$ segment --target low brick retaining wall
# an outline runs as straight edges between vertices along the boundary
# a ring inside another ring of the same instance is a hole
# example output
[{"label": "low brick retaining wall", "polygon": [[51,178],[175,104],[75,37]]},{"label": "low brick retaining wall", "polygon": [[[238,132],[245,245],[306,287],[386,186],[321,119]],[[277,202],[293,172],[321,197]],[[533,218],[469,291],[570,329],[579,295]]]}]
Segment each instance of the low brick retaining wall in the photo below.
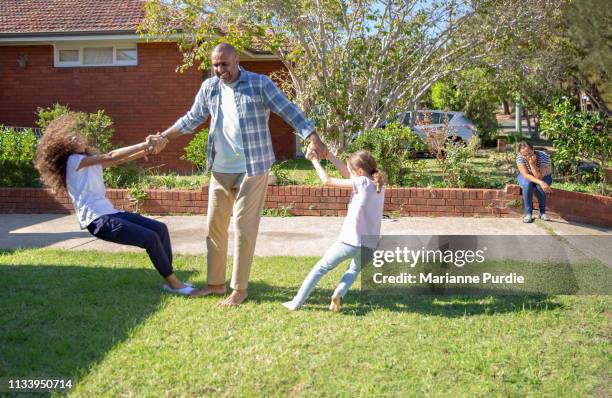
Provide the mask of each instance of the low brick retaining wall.
[{"label": "low brick retaining wall", "polygon": [[[405,216],[503,217],[517,216],[522,213],[521,191],[518,185],[509,185],[502,189],[444,189],[412,188],[387,188],[385,203],[385,212]],[[270,209],[285,209],[296,215],[331,216],[344,216],[346,212],[351,192],[347,189],[319,187],[287,186],[268,186],[265,208]],[[554,190],[548,199],[550,212],[568,220],[604,226],[612,226],[612,198],[558,190]],[[0,213],[70,213],[74,210],[67,195],[54,196],[48,189],[20,188],[0,188]],[[142,211],[151,214],[206,214],[208,202],[208,186],[199,191],[179,190],[149,190],[147,198],[141,207]],[[127,190],[108,189],[106,194],[117,208],[132,210]]]}]

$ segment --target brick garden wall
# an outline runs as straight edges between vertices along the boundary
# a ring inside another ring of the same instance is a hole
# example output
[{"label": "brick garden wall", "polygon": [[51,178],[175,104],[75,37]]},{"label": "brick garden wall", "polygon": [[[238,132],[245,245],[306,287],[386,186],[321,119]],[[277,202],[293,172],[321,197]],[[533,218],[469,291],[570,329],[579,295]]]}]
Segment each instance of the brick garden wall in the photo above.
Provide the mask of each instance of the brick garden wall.
[{"label": "brick garden wall", "polygon": [[[523,213],[519,186],[509,185],[503,189],[439,189],[417,188],[388,188],[385,200],[385,212],[405,216],[414,216],[493,217],[516,217]],[[351,190],[334,188],[291,186],[268,186],[265,208],[272,209],[288,208],[294,215],[331,216],[345,216]],[[558,190],[555,189],[549,200],[549,212],[568,220],[612,227],[612,198]],[[0,188],[0,213],[72,213],[73,209],[68,196],[53,196],[49,190],[24,188]],[[176,190],[150,190],[141,210],[150,214],[186,213],[195,214],[206,214],[208,202],[208,188],[198,191]],[[106,194],[117,208],[131,210],[127,190],[109,189]]]},{"label": "brick garden wall", "polygon": [[[138,65],[121,67],[91,67],[57,68],[53,67],[53,45],[23,46],[0,46],[0,124],[23,127],[35,127],[37,107],[46,107],[58,103],[66,105],[76,111],[94,112],[102,108],[113,119],[115,128],[114,141],[129,145],[142,141],[147,135],[167,128],[188,111],[204,78],[203,72],[192,67],[183,73],[174,72],[182,58],[175,43],[138,43]],[[191,136],[182,136],[172,141],[162,153],[151,157],[147,167],[164,165],[162,169],[183,172],[192,172],[192,164],[180,159]],[[295,138],[290,127],[276,115],[272,114],[270,120],[272,140],[277,157],[282,159],[295,158]],[[269,74],[283,67],[279,60],[243,62],[244,67],[257,73]],[[20,55],[28,55],[27,68],[20,68],[17,61]]]}]

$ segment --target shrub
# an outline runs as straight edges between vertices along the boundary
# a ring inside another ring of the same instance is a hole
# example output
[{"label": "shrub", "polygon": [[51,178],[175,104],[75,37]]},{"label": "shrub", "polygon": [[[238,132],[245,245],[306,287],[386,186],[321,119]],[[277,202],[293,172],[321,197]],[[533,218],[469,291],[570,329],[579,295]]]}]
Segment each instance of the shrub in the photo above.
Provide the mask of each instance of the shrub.
[{"label": "shrub", "polygon": [[183,158],[191,162],[195,166],[197,170],[202,171],[206,169],[207,152],[208,134],[208,129],[203,129],[195,134],[194,138],[190,141],[187,147],[185,147],[185,155]]},{"label": "shrub", "polygon": [[354,152],[361,149],[369,150],[373,155],[377,161],[378,167],[387,173],[389,183],[392,185],[417,185],[422,177],[422,166],[416,159],[416,153],[425,148],[419,136],[406,127],[395,122],[390,124],[384,129],[377,128],[366,131],[354,140],[348,148],[348,152]]},{"label": "shrub", "polygon": [[[112,119],[104,113],[104,110],[99,110],[95,113],[73,112],[77,115],[78,121],[78,125],[77,129],[82,136],[92,145],[102,152],[107,152],[113,149],[112,138],[114,131],[112,127],[113,123]],[[44,108],[40,107],[37,109],[38,119],[36,123],[43,131],[51,121],[60,116],[71,111],[67,106],[56,104],[52,107]]]},{"label": "shrub", "polygon": [[17,131],[0,125],[0,186],[9,187],[36,187],[41,185],[38,179],[38,173],[32,164],[36,154],[37,142],[36,136],[32,130]]},{"label": "shrub", "polygon": [[133,161],[119,165],[104,169],[104,178],[106,186],[117,189],[130,187],[139,185],[141,181],[145,176],[145,171]]},{"label": "shrub", "polygon": [[276,162],[272,165],[271,170],[274,175],[276,179],[275,185],[285,186],[288,185],[295,185],[296,181],[291,178],[289,173],[285,166],[287,162],[283,161],[281,162]]},{"label": "shrub", "polygon": [[471,188],[483,186],[484,182],[478,177],[478,173],[475,166],[471,161],[476,155],[478,145],[478,141],[477,137],[472,137],[467,145],[455,143],[448,139],[448,135],[446,131],[440,131],[428,135],[428,141],[429,151],[436,156],[437,162],[441,170],[445,187],[469,187]]},{"label": "shrub", "polygon": [[46,129],[50,122],[56,118],[66,113],[70,112],[70,109],[66,106],[57,103],[52,107],[38,107],[37,110],[38,120],[36,123],[42,130]]},{"label": "shrub", "polygon": [[[555,102],[550,111],[543,110],[541,121],[541,128],[552,141],[554,146],[557,150],[553,158],[555,170],[559,175],[568,177],[571,181],[588,183],[592,182],[605,181],[605,169],[612,157],[612,137],[610,133],[607,118],[599,113],[591,112],[575,112],[575,107],[570,99],[564,98]],[[597,163],[595,179],[592,173],[585,173],[581,171],[581,165],[585,161]]]}]

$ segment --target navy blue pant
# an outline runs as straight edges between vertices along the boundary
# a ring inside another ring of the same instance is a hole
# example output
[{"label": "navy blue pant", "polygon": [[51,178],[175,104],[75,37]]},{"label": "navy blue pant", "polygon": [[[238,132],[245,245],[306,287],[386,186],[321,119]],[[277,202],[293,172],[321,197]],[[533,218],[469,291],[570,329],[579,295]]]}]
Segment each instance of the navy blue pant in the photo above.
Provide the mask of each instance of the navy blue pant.
[{"label": "navy blue pant", "polygon": [[[524,215],[532,215],[533,207],[533,194],[534,188],[538,198],[538,202],[540,214],[544,214],[546,209],[547,197],[541,186],[532,182],[528,180],[519,173],[517,177],[518,182],[522,189],[522,194],[524,205]],[[550,185],[552,184],[552,177],[549,173],[548,175],[543,177],[542,180],[543,181]]]},{"label": "navy blue pant", "polygon": [[97,238],[107,241],[144,248],[147,252],[153,264],[160,274],[165,278],[173,273],[172,262],[172,251],[170,239],[167,227],[164,223],[133,213],[127,212],[118,213],[101,216],[90,223],[87,227],[88,231]]}]

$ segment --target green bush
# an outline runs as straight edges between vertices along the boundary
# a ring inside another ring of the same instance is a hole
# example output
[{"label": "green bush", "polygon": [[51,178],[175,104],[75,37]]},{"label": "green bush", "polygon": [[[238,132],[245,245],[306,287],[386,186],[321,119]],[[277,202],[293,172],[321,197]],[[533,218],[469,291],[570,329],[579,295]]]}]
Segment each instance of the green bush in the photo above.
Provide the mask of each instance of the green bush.
[{"label": "green bush", "polygon": [[195,166],[197,170],[202,171],[206,169],[207,152],[208,134],[208,129],[203,129],[195,134],[194,138],[190,141],[187,147],[185,147],[185,155],[183,158],[191,162]]},{"label": "green bush", "polygon": [[36,123],[42,130],[46,129],[50,122],[56,118],[71,111],[67,106],[55,103],[53,107],[38,107],[37,110],[38,120]]},{"label": "green bush", "polygon": [[37,172],[33,165],[33,161],[35,157],[37,145],[37,141],[36,136],[32,130],[17,131],[0,125],[0,186],[7,187],[36,187],[40,186]]},{"label": "green bush", "polygon": [[[99,110],[94,113],[74,112],[78,118],[78,124],[77,129],[82,136],[93,146],[103,153],[107,152],[113,149],[112,138],[114,131],[112,127],[113,123],[112,119],[104,113],[104,110]],[[37,108],[38,120],[36,123],[40,128],[44,130],[52,120],[66,113],[72,112],[67,106],[56,104],[52,107],[43,108],[41,107]]]},{"label": "green bush", "polygon": [[[558,175],[567,177],[574,182],[589,183],[605,181],[605,169],[612,158],[612,135],[609,130],[608,121],[606,117],[598,113],[592,112],[576,112],[573,102],[569,99],[564,98],[555,102],[550,111],[543,110],[541,120],[541,129],[552,141],[556,151],[553,157],[554,170]],[[593,173],[582,173],[579,168],[581,161],[593,162],[597,164],[597,173],[593,179]]]},{"label": "green bush", "polygon": [[378,167],[387,173],[389,184],[393,185],[414,186],[418,184],[422,177],[422,164],[416,160],[416,153],[424,149],[424,145],[419,136],[406,127],[394,122],[390,124],[384,129],[377,128],[366,131],[354,140],[348,147],[348,152],[354,152],[361,149],[365,149],[371,152],[377,161]]},{"label": "green bush", "polygon": [[462,145],[456,144],[447,139],[444,145],[444,155],[437,158],[441,169],[444,181],[446,187],[475,188],[485,185],[483,180],[479,176],[475,166],[471,161],[476,155],[478,144],[478,139],[473,136],[466,145]]},{"label": "green bush", "polygon": [[476,68],[461,72],[455,79],[448,78],[437,82],[432,86],[431,92],[432,104],[435,109],[444,110],[463,111],[466,117],[474,123],[483,142],[490,141],[499,128],[495,115],[495,111],[498,105],[495,89],[494,79],[490,70]]},{"label": "green bush", "polygon": [[288,171],[286,168],[286,161],[282,161],[280,162],[276,162],[272,165],[271,170],[275,177],[276,177],[276,181],[274,185],[284,186],[297,184],[290,176]]},{"label": "green bush", "polygon": [[145,178],[145,171],[133,161],[119,165],[104,169],[104,179],[107,187],[116,189],[133,187],[134,186],[138,186],[143,178]]}]

